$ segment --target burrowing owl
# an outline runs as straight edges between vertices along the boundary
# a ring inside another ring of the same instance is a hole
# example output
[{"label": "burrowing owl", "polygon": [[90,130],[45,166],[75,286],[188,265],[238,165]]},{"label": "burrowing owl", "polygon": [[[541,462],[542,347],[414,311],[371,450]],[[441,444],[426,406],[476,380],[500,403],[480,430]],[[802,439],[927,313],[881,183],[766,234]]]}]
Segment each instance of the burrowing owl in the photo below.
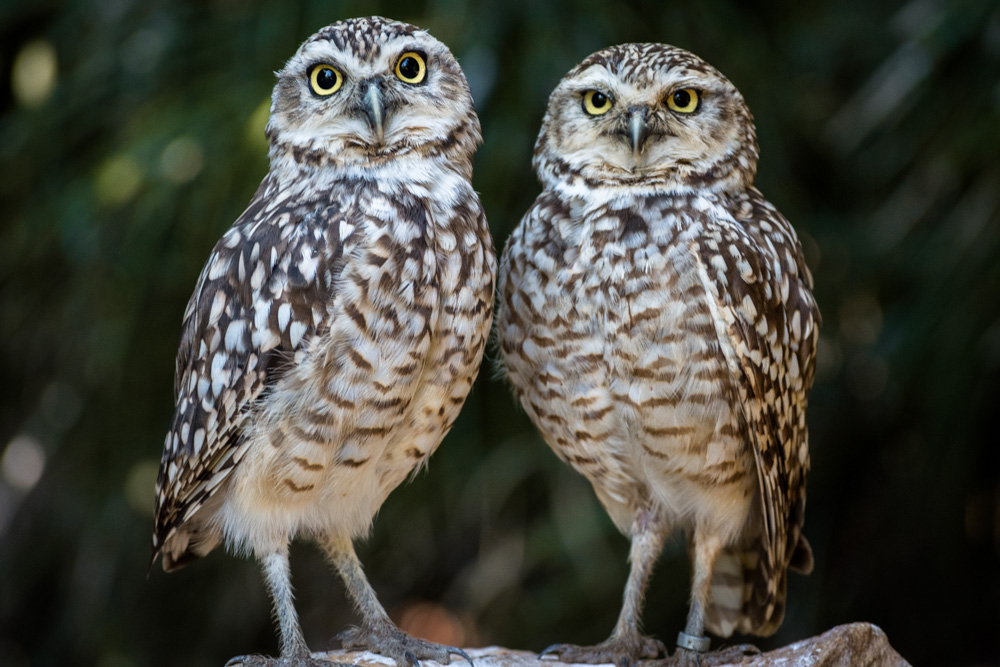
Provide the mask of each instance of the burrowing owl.
[{"label": "burrowing owl", "polygon": [[758,155],[753,120],[738,90],[719,72],[689,52],[661,44],[625,44],[592,54],[565,76],[551,96],[535,149],[534,165],[545,188],[509,240],[500,265],[498,331],[504,362],[516,395],[554,452],[587,478],[618,528],[631,537],[631,570],[618,623],[608,641],[593,647],[556,646],[551,650],[567,661],[614,662],[657,656],[663,645],[639,632],[644,587],[666,537],[678,527],[687,531],[693,563],[692,595],[687,625],[678,640],[684,662],[709,648],[705,628],[724,638],[737,631],[765,635],[775,631],[783,619],[787,567],[809,572],[813,559],[802,532],[808,452],[805,410],[813,373],[819,315],[799,242],[789,222],[752,186]]},{"label": "burrowing owl", "polygon": [[[398,630],[377,600],[354,553],[352,538],[366,533],[378,508],[395,487],[427,461],[455,420],[477,374],[491,324],[496,263],[486,220],[470,181],[473,154],[482,137],[464,73],[446,46],[413,25],[373,17],[336,22],[310,37],[277,75],[268,125],[270,169],[245,212],[223,236],[208,259],[185,312],[176,369],[176,410],[166,441],[157,484],[153,550],[169,572],[225,543],[238,552],[252,552],[261,562],[279,623],[283,664],[308,664],[309,656],[293,603],[288,556],[289,541],[297,536],[316,538],[337,568],[362,616],[362,625],[341,635],[346,646],[372,648],[404,664],[424,658],[447,661],[454,649],[416,640]],[[242,663],[269,662],[261,657],[244,657]]]}]

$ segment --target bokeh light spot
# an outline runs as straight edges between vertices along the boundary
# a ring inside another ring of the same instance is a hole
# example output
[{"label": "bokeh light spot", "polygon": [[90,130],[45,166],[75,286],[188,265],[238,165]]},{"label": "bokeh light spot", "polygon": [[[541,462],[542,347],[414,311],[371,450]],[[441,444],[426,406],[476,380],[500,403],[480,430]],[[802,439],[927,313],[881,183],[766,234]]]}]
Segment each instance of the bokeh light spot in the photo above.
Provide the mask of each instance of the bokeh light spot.
[{"label": "bokeh light spot", "polygon": [[62,433],[71,427],[77,420],[82,409],[81,397],[75,387],[66,382],[56,381],[47,386],[39,401],[39,409],[46,422],[55,432]]},{"label": "bokeh light spot", "polygon": [[41,105],[50,95],[57,81],[57,58],[55,49],[48,41],[36,40],[25,45],[16,56],[12,66],[11,79],[11,87],[14,98],[23,106],[34,107]]},{"label": "bokeh light spot", "polygon": [[134,32],[123,44],[120,54],[122,65],[125,69],[135,74],[143,74],[153,71],[159,63],[166,48],[167,41],[162,31],[151,28],[143,28]]},{"label": "bokeh light spot", "polygon": [[43,473],[45,465],[45,456],[43,447],[37,439],[29,435],[22,434],[15,437],[8,445],[0,462],[0,469],[5,480],[12,486],[26,493],[32,489],[40,479]]},{"label": "bokeh light spot", "polygon": [[160,162],[161,173],[168,181],[179,185],[190,181],[196,177],[203,165],[203,152],[199,142],[187,136],[181,136],[170,142],[164,149],[161,155]]},{"label": "bokeh light spot", "polygon": [[843,301],[840,308],[840,333],[846,341],[859,345],[870,345],[875,343],[882,329],[883,317],[881,305],[875,295],[870,293],[861,293],[848,298]]},{"label": "bokeh light spot", "polygon": [[117,650],[111,650],[101,655],[96,662],[96,667],[135,667],[135,661],[131,659],[129,655]]},{"label": "bokeh light spot", "polygon": [[97,197],[101,203],[113,206],[120,205],[130,200],[136,193],[143,181],[143,173],[141,167],[130,157],[123,155],[119,155],[111,158],[102,166],[98,172],[95,184],[95,189]]},{"label": "bokeh light spot", "polygon": [[269,97],[258,105],[247,120],[246,127],[246,139],[251,146],[266,148],[268,143],[265,133],[267,122],[269,118],[271,101]]},{"label": "bokeh light spot", "polygon": [[850,358],[846,366],[847,379],[852,390],[859,399],[867,401],[876,399],[884,393],[887,387],[889,379],[889,366],[883,358],[874,354],[859,352]]},{"label": "bokeh light spot", "polygon": [[158,472],[158,460],[148,459],[139,462],[133,465],[126,475],[123,491],[127,505],[139,515],[145,517],[153,517],[153,504],[155,484]]},{"label": "bokeh light spot", "polygon": [[414,637],[452,646],[463,646],[466,642],[466,634],[461,620],[454,614],[438,603],[419,601],[413,601],[405,604],[400,613],[398,625],[405,632]]},{"label": "bokeh light spot", "polygon": [[825,382],[832,381],[840,370],[843,362],[843,354],[840,347],[836,341],[830,337],[820,334],[816,360],[816,381],[820,383]]}]

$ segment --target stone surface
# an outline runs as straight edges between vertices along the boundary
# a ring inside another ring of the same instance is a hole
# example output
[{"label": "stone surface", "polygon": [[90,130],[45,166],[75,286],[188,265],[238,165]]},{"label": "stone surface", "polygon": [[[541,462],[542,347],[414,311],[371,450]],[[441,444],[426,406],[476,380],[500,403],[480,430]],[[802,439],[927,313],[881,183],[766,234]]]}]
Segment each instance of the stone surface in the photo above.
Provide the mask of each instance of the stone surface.
[{"label": "stone surface", "polygon": [[[877,626],[867,623],[853,623],[837,626],[824,633],[763,654],[742,655],[738,648],[707,654],[706,666],[721,667],[728,665],[740,665],[744,667],[910,667],[908,662],[892,648],[885,633]],[[536,653],[496,647],[465,649],[473,659],[476,667],[560,667],[566,664],[552,659],[541,660]],[[354,664],[364,667],[395,666],[394,660],[368,652],[335,650],[313,654],[314,658]],[[673,661],[668,659],[657,661],[643,661],[642,667],[668,667]],[[460,667],[466,663],[458,657],[452,657],[451,667]],[[422,667],[440,667],[439,663],[432,661],[422,661]]]}]

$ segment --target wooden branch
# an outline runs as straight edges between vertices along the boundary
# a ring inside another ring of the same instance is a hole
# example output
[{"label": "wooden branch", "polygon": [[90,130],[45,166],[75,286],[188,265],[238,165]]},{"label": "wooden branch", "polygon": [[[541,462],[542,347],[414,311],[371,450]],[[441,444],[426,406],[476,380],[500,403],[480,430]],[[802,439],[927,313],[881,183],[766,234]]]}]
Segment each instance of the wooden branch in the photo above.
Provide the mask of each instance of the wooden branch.
[{"label": "wooden branch", "polygon": [[[892,648],[885,633],[877,626],[867,623],[853,623],[835,627],[824,633],[763,654],[744,655],[738,647],[706,654],[705,667],[725,667],[731,665],[746,667],[780,666],[785,667],[850,667],[856,665],[869,665],[883,667],[910,667],[909,663]],[[567,665],[552,659],[540,659],[538,654],[499,647],[465,649],[473,659],[476,667],[559,667]],[[369,652],[335,650],[313,654],[313,658],[335,662],[352,663],[361,667],[393,667],[394,660]],[[669,665],[669,661],[643,661],[640,666]],[[421,661],[422,667],[441,667],[436,661]],[[452,657],[451,667],[459,667],[466,663],[458,658]]]}]

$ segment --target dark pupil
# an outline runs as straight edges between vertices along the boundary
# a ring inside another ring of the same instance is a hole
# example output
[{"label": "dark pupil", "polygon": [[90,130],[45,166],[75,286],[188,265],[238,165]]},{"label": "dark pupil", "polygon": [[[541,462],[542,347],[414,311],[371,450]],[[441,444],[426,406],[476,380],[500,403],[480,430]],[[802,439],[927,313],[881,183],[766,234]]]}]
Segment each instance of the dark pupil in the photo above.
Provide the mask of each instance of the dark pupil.
[{"label": "dark pupil", "polygon": [[689,92],[685,91],[679,91],[675,93],[673,98],[675,103],[678,107],[684,108],[688,106],[691,101],[691,97]]},{"label": "dark pupil", "polygon": [[326,90],[332,88],[336,85],[337,77],[335,71],[329,68],[321,68],[317,76],[317,83],[320,88]]},{"label": "dark pupil", "polygon": [[607,102],[607,98],[604,94],[597,92],[592,97],[592,103],[595,108],[601,108],[605,106]]},{"label": "dark pupil", "polygon": [[419,69],[420,69],[418,61],[414,58],[408,56],[401,61],[399,68],[400,73],[404,78],[411,79],[416,78],[419,73]]}]

